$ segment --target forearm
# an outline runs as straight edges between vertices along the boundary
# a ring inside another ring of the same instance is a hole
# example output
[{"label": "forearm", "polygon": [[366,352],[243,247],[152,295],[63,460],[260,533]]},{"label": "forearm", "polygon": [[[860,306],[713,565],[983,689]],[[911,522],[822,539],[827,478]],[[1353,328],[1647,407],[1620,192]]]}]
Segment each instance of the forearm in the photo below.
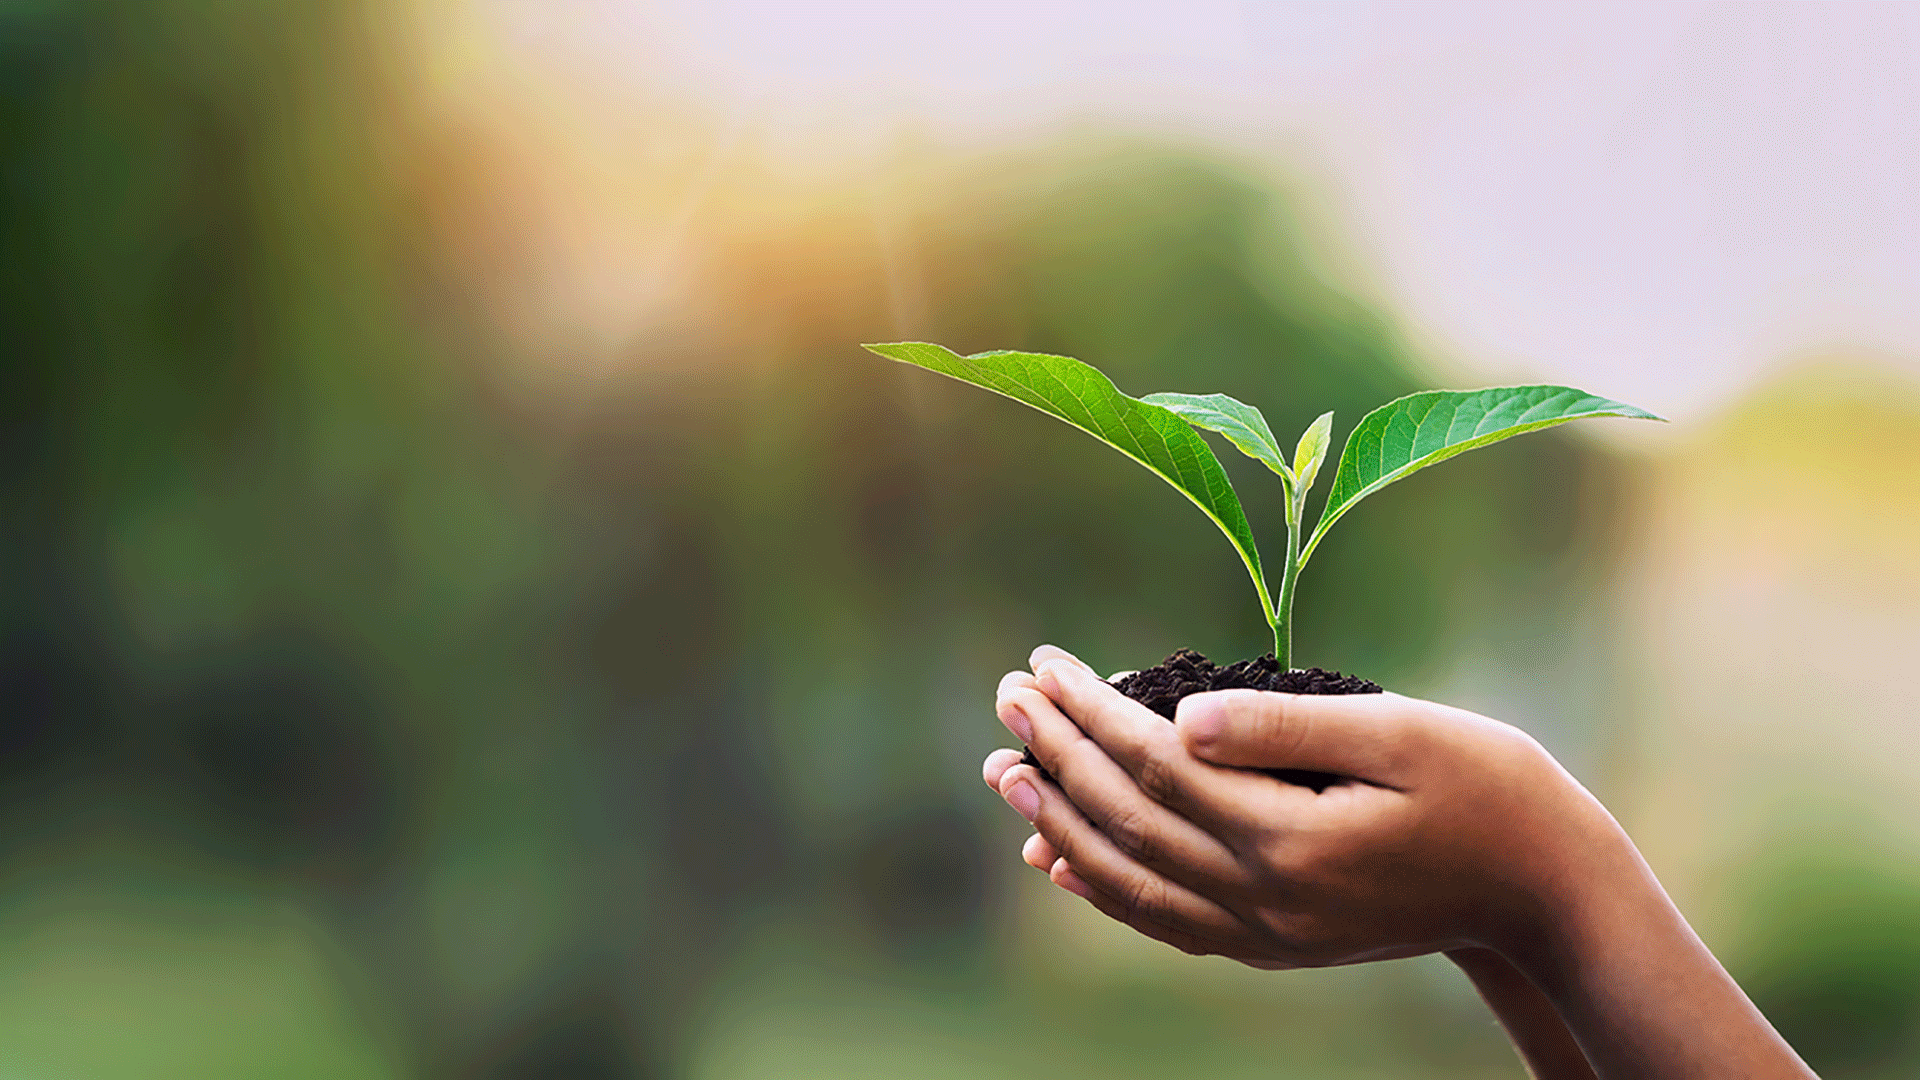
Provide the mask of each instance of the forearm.
[{"label": "forearm", "polygon": [[1606,835],[1595,838],[1587,873],[1567,877],[1554,917],[1533,939],[1504,951],[1545,992],[1600,1077],[1642,1080],[1721,1077],[1745,1080],[1804,1080],[1815,1076],[1777,1033],[1692,930],[1626,836],[1608,818]]},{"label": "forearm", "polygon": [[1506,1032],[1534,1080],[1596,1080],[1588,1060],[1549,998],[1521,971],[1496,952],[1485,947],[1450,950],[1446,956],[1464,971]]}]

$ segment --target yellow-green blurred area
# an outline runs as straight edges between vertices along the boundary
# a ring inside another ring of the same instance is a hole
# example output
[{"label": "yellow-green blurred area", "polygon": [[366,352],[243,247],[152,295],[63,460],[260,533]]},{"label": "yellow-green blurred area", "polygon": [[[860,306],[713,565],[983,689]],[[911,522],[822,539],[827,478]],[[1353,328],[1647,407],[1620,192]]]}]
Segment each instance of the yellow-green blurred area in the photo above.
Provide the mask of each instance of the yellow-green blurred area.
[{"label": "yellow-green blurred area", "polygon": [[[1286,433],[1334,408],[1337,434],[1391,396],[1461,379],[1341,276],[1343,241],[1285,170],[1193,141],[1092,128],[970,150],[919,137],[867,155],[789,155],[664,86],[651,107],[534,85],[452,5],[33,1],[0,6],[0,341],[0,1077],[17,1080],[195,1077],[429,1078],[1520,1077],[1520,1067],[1462,977],[1434,958],[1327,972],[1258,973],[1137,940],[1019,864],[1020,823],[977,779],[980,757],[1008,741],[989,709],[995,680],[1047,640],[1107,670],[1145,666],[1183,645],[1229,660],[1264,650],[1268,635],[1232,550],[1172,490],[1081,434],[1007,401],[875,358],[856,343],[907,338],[1078,355],[1131,391],[1225,392],[1256,403]],[[1779,359],[1778,375],[1657,432],[1564,431],[1503,444],[1417,477],[1343,519],[1304,580],[1295,626],[1301,659],[1489,712],[1533,731],[1619,813],[1697,927],[1794,1043],[1829,1077],[1912,1076],[1920,1056],[1920,391],[1899,359],[1844,351]],[[1282,536],[1277,488],[1240,458],[1226,463],[1270,552]]]}]

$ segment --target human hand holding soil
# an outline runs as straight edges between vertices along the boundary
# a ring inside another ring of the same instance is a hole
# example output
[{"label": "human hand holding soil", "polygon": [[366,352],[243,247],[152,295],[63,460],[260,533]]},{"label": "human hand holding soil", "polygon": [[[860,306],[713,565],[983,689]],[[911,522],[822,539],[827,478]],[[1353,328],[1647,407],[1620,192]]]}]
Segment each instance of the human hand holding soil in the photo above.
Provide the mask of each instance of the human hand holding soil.
[{"label": "human hand holding soil", "polygon": [[[1125,697],[1065,652],[1045,646],[1034,654],[1034,673],[1011,672],[1001,683],[995,711],[1055,780],[1001,750],[986,761],[986,779],[1039,830],[1024,857],[1106,914],[1189,953],[1223,955],[1263,968],[1326,966],[1446,951],[1474,978],[1539,1076],[1587,1076],[1585,1057],[1601,1077],[1811,1077],[1692,932],[1613,817],[1535,741],[1511,726],[1447,706],[1388,693],[1325,698],[1234,689],[1186,697],[1173,725]],[[1312,770],[1341,778],[1319,793],[1254,769]]]}]

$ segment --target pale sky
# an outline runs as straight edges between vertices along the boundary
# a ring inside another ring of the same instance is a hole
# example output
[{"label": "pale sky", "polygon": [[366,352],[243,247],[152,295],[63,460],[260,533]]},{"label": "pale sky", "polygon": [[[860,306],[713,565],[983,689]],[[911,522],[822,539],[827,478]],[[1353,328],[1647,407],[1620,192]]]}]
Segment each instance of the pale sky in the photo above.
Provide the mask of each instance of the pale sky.
[{"label": "pale sky", "polygon": [[752,0],[489,0],[508,36],[617,78],[672,91],[793,139],[855,142],[913,128],[955,143],[998,143],[1080,123],[1192,136],[1302,175],[1324,192],[1369,296],[1383,303],[1433,355],[1478,376],[1568,381],[1681,418],[1708,409],[1790,355],[1837,350],[1876,353],[1920,377],[1920,4],[1361,3],[1122,0],[766,3]]}]

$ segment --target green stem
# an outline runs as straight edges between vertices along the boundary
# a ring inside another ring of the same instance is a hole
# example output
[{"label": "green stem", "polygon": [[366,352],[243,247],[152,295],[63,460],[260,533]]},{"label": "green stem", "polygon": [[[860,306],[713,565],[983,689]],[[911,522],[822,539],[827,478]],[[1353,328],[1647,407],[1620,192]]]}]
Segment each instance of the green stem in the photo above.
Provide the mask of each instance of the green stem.
[{"label": "green stem", "polygon": [[1286,516],[1288,540],[1283,574],[1272,622],[1275,638],[1275,655],[1282,670],[1290,670],[1292,666],[1292,642],[1291,619],[1294,592],[1301,563],[1299,542],[1304,506],[1304,492],[1295,493],[1292,485],[1288,485],[1286,503],[1287,511]]}]

